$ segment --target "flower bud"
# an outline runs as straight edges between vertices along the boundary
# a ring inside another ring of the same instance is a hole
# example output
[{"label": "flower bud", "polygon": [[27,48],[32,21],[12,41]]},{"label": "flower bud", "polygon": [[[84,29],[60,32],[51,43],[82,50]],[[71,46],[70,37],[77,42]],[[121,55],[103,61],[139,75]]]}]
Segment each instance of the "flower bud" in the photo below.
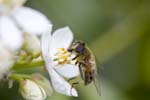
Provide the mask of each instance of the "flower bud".
[{"label": "flower bud", "polygon": [[40,54],[41,50],[40,45],[40,41],[36,35],[25,33],[25,38],[24,47],[23,47],[30,55],[31,53],[33,57],[38,57]]},{"label": "flower bud", "polygon": [[35,82],[31,80],[27,79],[22,81],[21,80],[20,87],[20,92],[22,95],[24,99],[29,100],[42,100],[46,99],[47,96],[45,90]]},{"label": "flower bud", "polygon": [[32,73],[32,80],[33,80],[41,86],[42,86],[45,91],[46,92],[48,97],[50,97],[52,95],[53,91],[53,89],[52,89],[50,81],[42,75],[38,73],[34,73],[33,75]]}]

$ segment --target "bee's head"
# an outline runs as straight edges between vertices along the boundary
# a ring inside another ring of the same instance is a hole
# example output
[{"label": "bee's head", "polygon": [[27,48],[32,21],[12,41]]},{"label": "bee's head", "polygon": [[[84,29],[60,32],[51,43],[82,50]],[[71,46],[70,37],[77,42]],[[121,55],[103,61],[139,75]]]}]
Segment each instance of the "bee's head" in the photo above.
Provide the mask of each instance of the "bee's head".
[{"label": "bee's head", "polygon": [[73,51],[77,53],[80,53],[81,54],[85,52],[85,46],[86,46],[84,42],[80,41],[75,41],[72,45],[68,51],[73,52]]}]

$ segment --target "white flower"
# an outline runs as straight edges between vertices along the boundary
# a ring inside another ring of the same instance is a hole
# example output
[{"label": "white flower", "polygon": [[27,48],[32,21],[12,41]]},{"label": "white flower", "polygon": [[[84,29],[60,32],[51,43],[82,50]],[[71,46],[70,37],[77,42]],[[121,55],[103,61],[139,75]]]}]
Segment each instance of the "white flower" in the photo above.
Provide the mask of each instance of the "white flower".
[{"label": "white flower", "polygon": [[14,9],[15,9],[23,5],[27,0],[0,0],[0,13],[5,13],[13,11],[11,10]]},{"label": "white flower", "polygon": [[20,6],[27,0],[1,0],[0,3],[0,38],[1,42],[3,42],[6,46],[12,50],[14,50],[19,49],[22,45],[24,40],[23,35],[24,32],[31,34],[41,35],[40,34],[45,30],[50,23],[50,22],[46,16],[39,12],[31,8],[27,7]]},{"label": "white flower", "polygon": [[9,70],[13,64],[14,62],[12,59],[13,56],[11,52],[6,49],[3,45],[3,44],[0,43],[0,78],[1,80],[4,76]]},{"label": "white flower", "polygon": [[24,99],[29,100],[45,100],[47,96],[45,90],[39,85],[33,81],[27,79],[22,81],[21,80],[20,87],[20,92],[24,98]]},{"label": "white flower", "polygon": [[51,25],[49,29],[49,30],[44,33],[43,34],[41,40],[41,44],[43,56],[46,63],[46,67],[50,75],[54,89],[58,92],[69,96],[78,96],[77,92],[74,87],[73,89],[71,86],[63,77],[70,78],[76,77],[79,76],[79,70],[77,65],[76,67],[74,63],[72,60],[72,56],[75,56],[71,54],[67,51],[67,50],[72,42],[73,38],[73,34],[69,28],[67,27],[62,28],[57,30],[52,34],[51,35],[52,27]]},{"label": "white flower", "polygon": [[24,41],[23,49],[25,50],[31,55],[35,58],[39,56],[41,53],[40,42],[39,38],[35,35],[31,34],[25,34],[24,37],[25,40]]}]

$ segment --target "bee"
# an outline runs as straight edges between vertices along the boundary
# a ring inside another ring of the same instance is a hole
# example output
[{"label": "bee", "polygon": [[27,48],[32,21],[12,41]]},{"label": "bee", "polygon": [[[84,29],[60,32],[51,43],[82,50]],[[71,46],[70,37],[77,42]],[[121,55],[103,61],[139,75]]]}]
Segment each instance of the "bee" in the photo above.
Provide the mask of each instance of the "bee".
[{"label": "bee", "polygon": [[80,41],[75,41],[70,47],[68,50],[70,52],[76,55],[76,56],[72,59],[77,61],[75,62],[76,66],[78,64],[80,72],[80,74],[85,86],[93,82],[94,83],[97,90],[100,96],[100,88],[98,78],[96,66],[96,63],[95,58],[92,52],[91,51],[84,42]]}]

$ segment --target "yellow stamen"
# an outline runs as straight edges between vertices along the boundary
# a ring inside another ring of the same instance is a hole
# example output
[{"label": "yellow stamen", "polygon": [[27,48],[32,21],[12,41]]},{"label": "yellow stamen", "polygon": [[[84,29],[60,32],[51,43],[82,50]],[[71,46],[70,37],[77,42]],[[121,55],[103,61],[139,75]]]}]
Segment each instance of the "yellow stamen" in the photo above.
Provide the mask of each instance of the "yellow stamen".
[{"label": "yellow stamen", "polygon": [[[55,60],[53,60],[58,62],[58,64],[71,64],[71,60],[70,56],[71,58],[71,53],[69,52],[64,48],[59,48],[57,53],[55,55],[55,59],[54,57]],[[57,59],[58,60],[56,60],[56,59]]]},{"label": "yellow stamen", "polygon": [[68,51],[64,48],[60,48],[61,51],[63,51],[63,53],[67,53]]},{"label": "yellow stamen", "polygon": [[63,56],[63,59],[66,60],[69,58],[67,56]]}]

